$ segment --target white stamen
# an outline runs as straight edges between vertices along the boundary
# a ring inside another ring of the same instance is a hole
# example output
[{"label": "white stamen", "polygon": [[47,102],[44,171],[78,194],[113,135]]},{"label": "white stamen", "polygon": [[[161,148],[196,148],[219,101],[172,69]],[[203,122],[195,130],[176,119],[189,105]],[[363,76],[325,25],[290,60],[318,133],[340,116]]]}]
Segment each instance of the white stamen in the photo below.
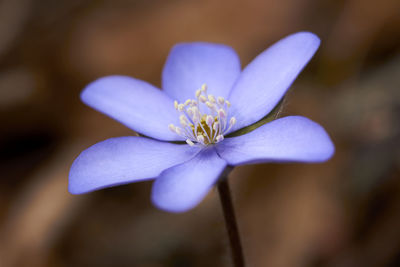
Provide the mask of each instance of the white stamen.
[{"label": "white stamen", "polygon": [[172,124],[169,124],[168,126],[171,131],[175,133],[176,133],[175,128],[176,127]]},{"label": "white stamen", "polygon": [[235,117],[231,117],[230,122],[229,120],[229,125],[228,129],[225,130],[224,133],[228,132],[236,122],[236,118]]},{"label": "white stamen", "polygon": [[180,115],[180,120],[183,121],[188,122],[187,117],[184,115]]},{"label": "white stamen", "polygon": [[188,126],[188,122],[184,120],[180,120],[180,124],[181,124],[183,128],[184,126],[184,128]]},{"label": "white stamen", "polygon": [[215,97],[212,95],[208,95],[208,100],[212,103],[216,103]]},{"label": "white stamen", "polygon": [[194,114],[192,118],[192,119],[195,124],[199,123],[200,119],[198,115],[196,114]]},{"label": "white stamen", "polygon": [[217,122],[215,122],[213,126],[213,130],[216,131],[217,131],[219,127],[219,123]]},{"label": "white stamen", "polygon": [[178,127],[175,127],[175,132],[179,135],[183,134],[182,133],[182,129]]},{"label": "white stamen", "polygon": [[204,104],[206,104],[208,108],[213,109],[214,109],[214,105],[210,102],[208,101]]},{"label": "white stamen", "polygon": [[207,125],[211,126],[213,124],[214,120],[214,119],[211,115],[207,115],[206,120]]},{"label": "white stamen", "polygon": [[191,146],[194,146],[194,144],[190,139],[186,139],[186,143]]},{"label": "white stamen", "polygon": [[188,108],[187,111],[188,115],[191,117],[192,117],[194,113],[192,108]]},{"label": "white stamen", "polygon": [[201,116],[199,115],[200,111],[199,113],[199,109],[196,105],[195,107],[192,107],[193,115],[196,115]]},{"label": "white stamen", "polygon": [[196,99],[197,97],[198,99],[201,94],[201,90],[199,89],[200,90],[196,90],[195,97],[196,95]]},{"label": "white stamen", "polygon": [[189,146],[194,146],[198,145],[202,146],[206,146],[218,143],[224,140],[224,135],[229,132],[232,127],[236,122],[236,118],[228,115],[229,114],[228,110],[231,105],[229,101],[220,96],[218,97],[211,94],[207,94],[207,85],[203,84],[200,89],[195,91],[196,99],[187,99],[185,102],[181,103],[174,101],[174,108],[181,113],[179,116],[180,128],[172,124],[168,124],[168,128],[173,132],[184,138]]},{"label": "white stamen", "polygon": [[224,138],[224,136],[220,134],[220,136],[219,134],[216,138],[216,141],[219,142],[223,140]]},{"label": "white stamen", "polygon": [[202,95],[200,96],[199,97],[200,102],[205,103],[207,100],[205,96]]},{"label": "white stamen", "polygon": [[197,136],[197,141],[201,143],[204,143],[204,136],[200,134],[200,135]]},{"label": "white stamen", "polygon": [[226,112],[222,109],[220,109],[218,110],[218,114],[221,118],[225,118],[226,116]]}]

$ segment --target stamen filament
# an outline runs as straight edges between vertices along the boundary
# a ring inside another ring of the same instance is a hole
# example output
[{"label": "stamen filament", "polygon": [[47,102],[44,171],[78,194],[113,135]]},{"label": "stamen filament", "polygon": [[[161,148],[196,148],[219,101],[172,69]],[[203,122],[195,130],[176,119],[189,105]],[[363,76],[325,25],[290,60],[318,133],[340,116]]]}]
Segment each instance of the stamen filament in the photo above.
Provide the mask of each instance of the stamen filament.
[{"label": "stamen filament", "polygon": [[[211,94],[207,94],[207,85],[203,84],[200,89],[195,91],[195,95],[196,99],[188,99],[183,103],[174,102],[174,108],[180,113],[179,120],[181,127],[170,124],[168,126],[171,131],[186,139],[187,144],[191,146],[197,146],[195,145],[205,146],[218,143],[224,140],[224,136],[232,127],[236,122],[235,117],[229,117],[229,113],[228,111],[231,105],[229,101],[220,96],[216,97]],[[204,106],[200,107],[202,103]]]}]

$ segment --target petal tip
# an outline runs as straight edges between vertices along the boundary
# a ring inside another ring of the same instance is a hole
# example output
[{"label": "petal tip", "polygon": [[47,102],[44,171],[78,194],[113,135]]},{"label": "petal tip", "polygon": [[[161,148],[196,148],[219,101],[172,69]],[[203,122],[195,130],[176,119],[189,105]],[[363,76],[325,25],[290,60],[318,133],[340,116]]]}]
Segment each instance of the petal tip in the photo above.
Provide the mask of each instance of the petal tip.
[{"label": "petal tip", "polygon": [[160,182],[160,177],[154,182],[151,194],[151,201],[155,207],[166,212],[175,213],[182,213],[192,209],[200,203],[203,198],[200,198],[195,201],[182,201],[177,197],[175,198],[170,195],[168,191],[162,190],[158,187],[154,186],[156,184]]},{"label": "petal tip", "polygon": [[314,128],[314,130],[316,134],[314,138],[315,141],[319,139],[320,140],[319,142],[314,145],[319,148],[317,154],[320,155],[315,158],[315,162],[325,162],[332,158],[335,152],[335,147],[333,142],[329,135],[323,126],[316,122],[308,118],[301,116],[288,116],[294,118],[300,122],[302,122],[302,120],[305,124],[314,125],[310,129]]},{"label": "petal tip", "polygon": [[[155,207],[166,212],[175,213],[182,213],[188,211],[192,209],[198,205],[202,199],[202,198],[197,201],[186,202],[175,200],[170,197],[164,192],[157,190],[153,183],[153,186],[151,194],[151,201]],[[155,184],[157,181],[156,179]]]},{"label": "petal tip", "polygon": [[74,195],[82,194],[86,192],[87,191],[83,190],[82,189],[77,182],[77,181],[81,180],[79,178],[79,160],[81,155],[79,155],[74,161],[71,166],[70,169],[68,177],[68,192]]},{"label": "petal tip", "polygon": [[293,37],[294,37],[304,40],[302,41],[307,41],[314,45],[317,49],[318,48],[321,42],[320,38],[315,34],[311,32],[305,31],[300,31],[302,32],[298,32],[288,36]]},{"label": "petal tip", "polygon": [[73,195],[77,195],[85,193],[84,192],[80,192],[82,191],[76,189],[73,185],[72,186],[70,182],[68,185],[68,192]]},{"label": "petal tip", "polygon": [[152,194],[151,201],[155,207],[163,211],[171,213],[177,213],[175,214],[182,213],[183,213],[190,210],[191,209],[192,209],[198,204],[189,206],[184,206],[174,205],[176,206],[168,205],[163,205],[163,202],[158,200]]},{"label": "petal tip", "polygon": [[310,120],[311,122],[315,124],[315,126],[319,128],[320,136],[321,140],[319,144],[319,154],[320,156],[316,158],[315,162],[325,162],[329,160],[334,156],[335,152],[335,146],[329,135],[323,127],[317,123]]},{"label": "petal tip", "polygon": [[325,149],[326,151],[325,157],[321,159],[321,162],[324,162],[329,160],[334,156],[335,152],[335,146],[333,142],[330,138],[328,134],[326,134],[327,136],[327,145]]},{"label": "petal tip", "polygon": [[[121,75],[111,75],[107,76],[101,77],[97,79],[86,85],[82,91],[81,90],[80,97],[81,101],[88,105],[89,105],[90,101],[93,96],[93,92],[97,90],[99,90],[104,87],[105,88],[112,87],[112,83],[116,82],[116,80],[124,80],[131,79],[130,77]],[[105,84],[106,86],[102,85]]]}]

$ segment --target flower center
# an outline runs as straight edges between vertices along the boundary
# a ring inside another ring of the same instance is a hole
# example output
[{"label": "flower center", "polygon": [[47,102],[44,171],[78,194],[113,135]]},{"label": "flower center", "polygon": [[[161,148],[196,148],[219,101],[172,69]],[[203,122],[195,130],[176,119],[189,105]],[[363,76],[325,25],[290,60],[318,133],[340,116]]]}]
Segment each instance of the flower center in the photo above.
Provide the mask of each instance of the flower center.
[{"label": "flower center", "polygon": [[179,113],[181,128],[169,123],[169,129],[173,132],[185,138],[187,143],[191,146],[198,145],[206,146],[220,142],[224,139],[224,134],[226,134],[236,122],[236,117],[228,117],[228,110],[231,105],[229,101],[220,96],[216,98],[212,95],[207,93],[207,85],[203,83],[202,87],[195,92],[196,99],[189,99],[182,103],[174,102],[174,107]]}]

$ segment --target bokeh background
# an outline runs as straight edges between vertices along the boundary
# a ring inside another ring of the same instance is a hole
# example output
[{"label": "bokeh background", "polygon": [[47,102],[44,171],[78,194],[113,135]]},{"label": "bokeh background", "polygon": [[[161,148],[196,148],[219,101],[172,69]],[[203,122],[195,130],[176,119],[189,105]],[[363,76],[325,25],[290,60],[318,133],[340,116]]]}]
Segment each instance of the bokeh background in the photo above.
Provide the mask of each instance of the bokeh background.
[{"label": "bokeh background", "polygon": [[186,41],[205,41],[222,43],[232,46],[240,55],[243,67],[272,43],[291,33],[302,30],[314,31],[322,40],[321,47],[311,62],[293,85],[285,103],[283,115],[296,114],[307,116],[323,125],[334,140],[337,151],[333,159],[323,164],[268,164],[238,167],[229,176],[248,266],[298,267],[305,266],[351,267],[356,266],[400,266],[400,0],[330,0],[326,1],[306,0],[224,0],[216,1],[172,0],[98,1],[90,0],[0,0],[0,266],[61,267],[78,266],[146,266],[230,266],[229,248],[216,189],[194,210],[181,214],[169,214],[158,210],[150,204],[151,181],[126,185],[79,196],[72,196],[66,191],[69,166],[80,151],[97,142],[111,137],[133,135],[132,131],[109,118],[83,105],[79,99],[79,93],[86,84],[99,77],[111,74],[131,75],[160,86],[161,70],[169,50],[175,43]]}]

